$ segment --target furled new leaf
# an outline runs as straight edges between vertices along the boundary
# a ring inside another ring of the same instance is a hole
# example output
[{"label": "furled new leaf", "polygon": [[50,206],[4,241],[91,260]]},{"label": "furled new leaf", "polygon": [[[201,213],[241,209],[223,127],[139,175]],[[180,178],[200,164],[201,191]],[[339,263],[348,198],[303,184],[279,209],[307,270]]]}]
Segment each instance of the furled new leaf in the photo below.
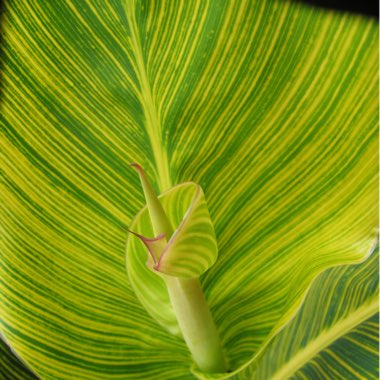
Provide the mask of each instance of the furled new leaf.
[{"label": "furled new leaf", "polygon": [[[202,189],[194,183],[184,183],[169,190],[160,197],[160,201],[169,219],[171,226],[175,226],[173,234],[163,246],[155,240],[150,242],[143,238],[154,235],[147,207],[142,208],[132,223],[131,229],[140,235],[140,240],[133,236],[128,239],[127,252],[127,271],[133,289],[149,313],[161,324],[174,334],[179,334],[179,328],[169,298],[165,283],[157,273],[183,278],[191,278],[198,277],[206,271],[215,261],[217,257],[217,249],[214,229],[210,218]],[[148,254],[148,250],[154,251],[156,246],[160,252]],[[152,260],[150,255],[158,255]],[[157,240],[165,239],[164,235]]]},{"label": "furled new leaf", "polygon": [[[147,207],[141,210],[131,225],[131,229],[138,231],[141,240],[147,248],[154,262],[152,266],[153,270],[164,274],[181,278],[195,278],[201,275],[214,264],[217,258],[217,249],[214,229],[210,218],[202,188],[194,183],[187,183],[177,186],[164,194],[160,200],[172,226],[175,226],[173,234],[168,237],[162,235],[153,240],[143,239],[147,236],[153,236],[153,231]],[[135,271],[134,262],[143,258],[147,258],[146,250],[144,246],[134,244],[135,240],[131,238],[126,252],[135,258],[130,259],[127,266],[131,271]],[[140,273],[136,277],[145,278],[144,274]],[[160,240],[165,240],[165,244],[159,244]]]}]

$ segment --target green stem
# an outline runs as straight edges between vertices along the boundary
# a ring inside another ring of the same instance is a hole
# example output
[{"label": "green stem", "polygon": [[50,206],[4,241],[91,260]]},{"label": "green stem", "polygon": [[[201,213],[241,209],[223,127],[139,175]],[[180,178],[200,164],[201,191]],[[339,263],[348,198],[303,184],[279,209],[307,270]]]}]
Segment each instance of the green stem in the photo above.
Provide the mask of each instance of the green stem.
[{"label": "green stem", "polygon": [[195,362],[202,371],[209,372],[226,372],[226,362],[222,350],[218,333],[198,279],[181,279],[169,276],[165,276],[167,286],[171,302],[174,310],[185,341],[190,351]]}]

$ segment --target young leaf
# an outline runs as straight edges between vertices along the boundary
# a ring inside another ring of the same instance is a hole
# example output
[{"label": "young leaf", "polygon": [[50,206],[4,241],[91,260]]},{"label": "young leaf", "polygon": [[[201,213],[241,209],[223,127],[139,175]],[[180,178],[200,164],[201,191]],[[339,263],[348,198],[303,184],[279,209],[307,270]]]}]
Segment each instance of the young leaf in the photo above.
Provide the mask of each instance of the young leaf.
[{"label": "young leaf", "polygon": [[[143,208],[133,222],[131,228],[139,231],[141,241],[149,248],[154,259],[153,269],[160,273],[181,278],[193,278],[198,277],[210,268],[215,262],[217,258],[217,249],[214,229],[210,218],[202,189],[194,183],[186,183],[176,186],[164,194],[160,200],[172,226],[175,226],[173,234],[162,245],[163,236],[159,236],[150,243],[143,237],[152,236],[153,232],[148,215],[148,207]],[[134,245],[126,250],[130,255],[137,256],[139,261],[145,256],[143,247]],[[131,271],[134,271],[133,264],[136,259],[130,259]],[[157,246],[159,252],[154,252]]]},{"label": "young leaf", "polygon": [[[177,324],[163,280],[151,270],[169,275],[188,278],[197,277],[208,269],[215,261],[217,257],[217,251],[214,231],[209,216],[203,193],[199,186],[193,183],[184,183],[173,188],[163,194],[160,200],[172,226],[176,226],[173,234],[164,246],[160,255],[153,264],[151,269],[147,262],[148,255],[146,244],[142,244],[136,237],[129,237],[127,247],[127,269],[129,278],[134,289],[144,306],[159,323],[167,327],[169,331],[178,334],[179,332]],[[151,225],[147,207],[144,207],[138,214],[132,223],[130,229],[142,236],[153,236],[154,232]]]}]

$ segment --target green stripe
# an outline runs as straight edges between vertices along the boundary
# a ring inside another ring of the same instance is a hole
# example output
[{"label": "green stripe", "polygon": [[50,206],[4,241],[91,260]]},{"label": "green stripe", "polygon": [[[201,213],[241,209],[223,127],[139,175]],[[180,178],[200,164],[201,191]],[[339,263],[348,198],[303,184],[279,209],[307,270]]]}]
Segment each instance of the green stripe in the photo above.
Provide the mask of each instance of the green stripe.
[{"label": "green stripe", "polygon": [[312,286],[304,304],[293,321],[281,332],[277,335],[260,361],[258,368],[249,378],[256,379],[303,379],[325,378],[350,379],[374,379],[378,377],[378,324],[379,320],[378,311],[379,306],[378,295],[378,266],[378,250],[372,257],[360,265],[337,267],[323,273]]}]

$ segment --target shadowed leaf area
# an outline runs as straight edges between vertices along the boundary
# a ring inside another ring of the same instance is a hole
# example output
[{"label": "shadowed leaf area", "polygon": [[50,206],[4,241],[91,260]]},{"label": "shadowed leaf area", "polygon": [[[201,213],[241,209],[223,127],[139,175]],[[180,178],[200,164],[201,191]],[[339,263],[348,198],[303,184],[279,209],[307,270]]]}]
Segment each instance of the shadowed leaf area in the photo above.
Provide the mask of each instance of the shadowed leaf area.
[{"label": "shadowed leaf area", "polygon": [[6,380],[39,380],[25,365],[17,356],[5,342],[0,337],[0,378]]}]

